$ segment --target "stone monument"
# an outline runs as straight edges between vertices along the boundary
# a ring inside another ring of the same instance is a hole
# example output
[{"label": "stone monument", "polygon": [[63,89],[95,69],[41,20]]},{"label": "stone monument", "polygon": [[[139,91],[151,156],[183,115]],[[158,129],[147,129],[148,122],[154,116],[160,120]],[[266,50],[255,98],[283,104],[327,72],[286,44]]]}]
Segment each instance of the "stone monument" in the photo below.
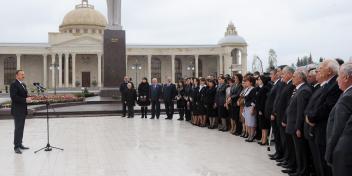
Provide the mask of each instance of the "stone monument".
[{"label": "stone monument", "polygon": [[104,85],[101,91],[101,96],[104,97],[119,96],[119,86],[123,79],[126,74],[126,45],[125,32],[122,28],[121,21],[121,0],[107,0],[108,18],[108,25],[104,33],[104,46],[103,44],[104,52],[104,75],[103,79],[104,81]]}]

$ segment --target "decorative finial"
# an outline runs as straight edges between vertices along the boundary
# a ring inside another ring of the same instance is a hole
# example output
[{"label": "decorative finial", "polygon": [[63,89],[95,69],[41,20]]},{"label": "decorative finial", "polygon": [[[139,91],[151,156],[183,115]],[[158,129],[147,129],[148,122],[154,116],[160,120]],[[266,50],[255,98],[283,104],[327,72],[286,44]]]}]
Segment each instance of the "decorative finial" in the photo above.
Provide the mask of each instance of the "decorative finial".
[{"label": "decorative finial", "polygon": [[227,28],[227,31],[225,32],[225,36],[234,35],[238,35],[236,28],[233,22],[231,20]]},{"label": "decorative finial", "polygon": [[94,6],[90,5],[88,1],[89,0],[82,0],[81,4],[77,5],[76,6],[77,10],[79,8],[90,8],[94,9]]}]

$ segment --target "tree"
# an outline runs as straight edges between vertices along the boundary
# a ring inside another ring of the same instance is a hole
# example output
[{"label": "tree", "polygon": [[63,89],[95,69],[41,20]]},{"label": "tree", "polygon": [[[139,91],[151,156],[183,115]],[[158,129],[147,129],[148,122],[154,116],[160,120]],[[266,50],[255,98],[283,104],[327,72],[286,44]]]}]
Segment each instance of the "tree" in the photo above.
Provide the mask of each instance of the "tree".
[{"label": "tree", "polygon": [[314,63],[313,60],[311,52],[310,55],[308,58],[308,64],[313,64]]},{"label": "tree", "polygon": [[270,49],[269,52],[268,61],[269,67],[268,65],[267,71],[270,71],[271,69],[276,67],[277,65],[277,55],[274,49]]},{"label": "tree", "polygon": [[298,67],[302,66],[302,62],[300,58],[298,57],[296,65]]}]

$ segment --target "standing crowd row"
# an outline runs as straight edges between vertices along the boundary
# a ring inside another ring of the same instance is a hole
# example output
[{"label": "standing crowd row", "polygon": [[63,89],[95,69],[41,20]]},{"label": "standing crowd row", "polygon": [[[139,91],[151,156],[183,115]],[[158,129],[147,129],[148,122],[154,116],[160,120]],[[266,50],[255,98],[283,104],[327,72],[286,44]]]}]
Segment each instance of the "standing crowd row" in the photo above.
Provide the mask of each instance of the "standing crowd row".
[{"label": "standing crowd row", "polygon": [[141,108],[141,118],[147,118],[149,105],[151,105],[151,119],[159,119],[161,110],[159,104],[164,103],[167,121],[173,119],[175,103],[179,116],[178,120],[186,120],[197,126],[227,132],[245,138],[245,142],[253,142],[257,139],[259,145],[267,145],[271,139],[269,135],[270,129],[272,129],[276,152],[269,155],[270,159],[278,161],[277,165],[284,168],[281,172],[296,176],[307,176],[311,175],[324,176],[346,176],[352,174],[352,113],[352,63],[344,63],[339,60],[327,59],[319,64],[316,68],[301,68],[295,69],[288,66],[281,66],[271,69],[269,73],[249,73],[245,75],[237,74],[233,76],[221,75],[217,78],[210,76],[206,78],[188,78],[178,81],[175,86],[169,77],[165,84],[159,84],[155,77],[150,85],[145,77],[136,91],[133,84],[127,76],[120,87],[123,105],[123,118],[127,113],[129,118],[134,118],[134,107],[137,103]]}]

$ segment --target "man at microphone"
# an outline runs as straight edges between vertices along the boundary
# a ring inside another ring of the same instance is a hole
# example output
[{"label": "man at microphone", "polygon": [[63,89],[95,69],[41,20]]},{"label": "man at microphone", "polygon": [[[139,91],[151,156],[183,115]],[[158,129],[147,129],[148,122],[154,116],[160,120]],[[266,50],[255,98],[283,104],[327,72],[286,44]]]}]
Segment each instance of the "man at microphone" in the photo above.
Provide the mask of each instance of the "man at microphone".
[{"label": "man at microphone", "polygon": [[28,113],[27,108],[27,103],[31,101],[31,98],[28,97],[28,92],[26,86],[23,82],[25,77],[24,71],[22,70],[17,70],[16,73],[16,80],[11,84],[10,89],[10,94],[12,103],[11,104],[11,113],[14,118],[15,123],[14,140],[14,150],[16,154],[22,154],[21,150],[25,150],[30,148],[23,146],[22,141],[25,122],[26,117]]}]

